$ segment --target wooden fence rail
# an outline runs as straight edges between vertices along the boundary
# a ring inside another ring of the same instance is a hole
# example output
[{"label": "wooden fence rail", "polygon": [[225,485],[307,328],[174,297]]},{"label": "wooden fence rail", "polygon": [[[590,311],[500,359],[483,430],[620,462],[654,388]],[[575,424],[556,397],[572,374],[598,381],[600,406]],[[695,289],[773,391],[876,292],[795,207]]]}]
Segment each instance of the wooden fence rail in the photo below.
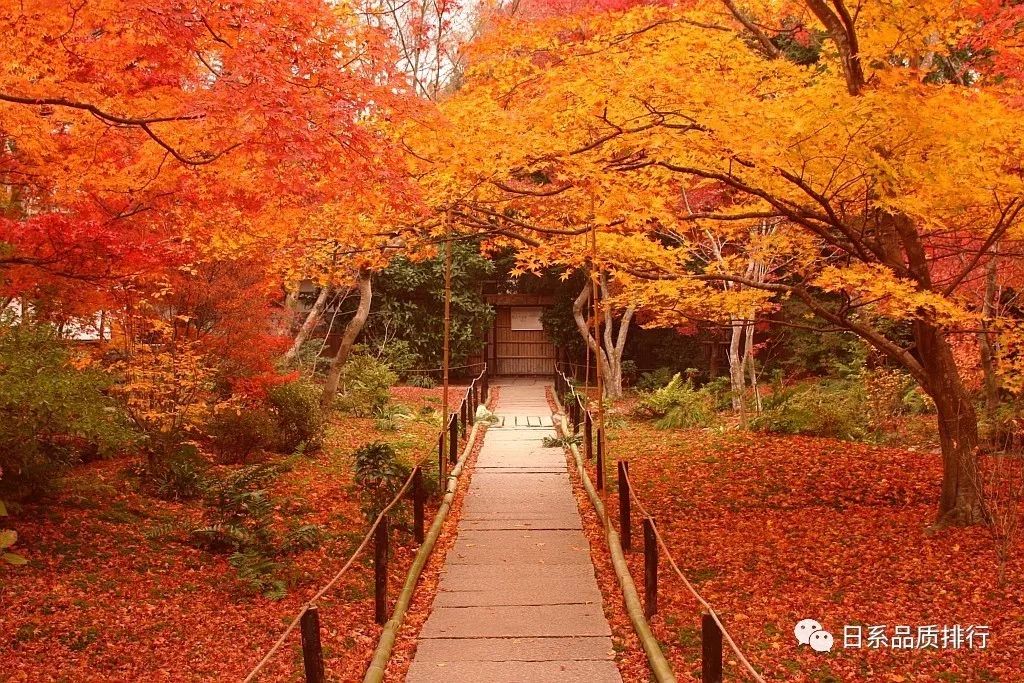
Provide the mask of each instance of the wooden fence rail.
[{"label": "wooden fence rail", "polygon": [[[667,560],[706,611],[701,613],[701,640],[702,646],[701,683],[723,683],[723,640],[727,641],[742,665],[754,680],[763,683],[764,679],[752,666],[726,631],[716,613],[683,576],[659,533],[654,520],[646,511],[630,481],[628,462],[620,459],[617,463],[617,475],[619,507],[619,537],[623,552],[632,551],[632,501],[636,502],[642,517],[644,564],[644,616],[649,620],[658,613],[658,572],[660,549],[664,550]],[[572,427],[574,434],[578,433],[578,424],[583,426],[583,450],[586,460],[592,460],[596,452],[596,488],[603,491],[605,484],[605,436],[602,425],[595,430],[593,417],[589,408],[589,397],[578,391],[569,376],[556,364],[554,383],[556,396],[564,409],[566,420]]]},{"label": "wooden fence rail", "polygon": [[[374,611],[376,624],[384,624],[390,619],[390,607],[387,588],[390,551],[390,535],[389,512],[405,498],[410,498],[413,506],[414,538],[421,545],[424,541],[424,503],[425,495],[421,462],[426,458],[421,458],[400,490],[376,520],[342,570],[307,603],[274,645],[246,678],[245,682],[253,681],[293,629],[298,625],[301,635],[301,643],[305,682],[310,683],[322,683],[326,681],[321,640],[321,619],[316,601],[341,577],[372,537],[374,546]],[[439,482],[445,477],[447,460],[454,465],[459,461],[459,434],[468,439],[470,433],[469,428],[475,421],[476,412],[481,401],[486,402],[489,386],[486,365],[483,370],[470,384],[457,407],[442,424],[438,439]]]}]

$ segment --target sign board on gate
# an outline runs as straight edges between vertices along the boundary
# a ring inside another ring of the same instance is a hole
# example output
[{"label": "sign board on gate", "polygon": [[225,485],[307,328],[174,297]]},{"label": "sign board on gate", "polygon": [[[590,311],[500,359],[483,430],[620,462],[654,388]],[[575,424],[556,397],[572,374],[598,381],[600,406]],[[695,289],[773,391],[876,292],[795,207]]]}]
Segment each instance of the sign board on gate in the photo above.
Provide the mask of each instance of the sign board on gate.
[{"label": "sign board on gate", "polygon": [[541,319],[543,307],[513,307],[510,309],[511,319],[511,330],[516,331],[539,331],[543,330]]}]

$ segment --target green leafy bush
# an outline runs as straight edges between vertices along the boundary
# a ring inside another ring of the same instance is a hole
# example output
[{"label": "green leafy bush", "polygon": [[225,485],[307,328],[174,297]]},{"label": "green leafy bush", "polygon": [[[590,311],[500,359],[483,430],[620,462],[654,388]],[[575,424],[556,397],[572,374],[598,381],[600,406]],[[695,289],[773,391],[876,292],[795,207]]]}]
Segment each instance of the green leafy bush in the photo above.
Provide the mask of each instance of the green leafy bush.
[{"label": "green leafy bush", "polygon": [[401,488],[410,473],[410,468],[399,461],[395,449],[389,444],[382,442],[374,442],[361,447],[353,454],[355,471],[354,480],[359,489],[363,502],[363,513],[369,521],[375,519]]},{"label": "green leafy bush", "polygon": [[353,415],[364,417],[369,417],[390,403],[390,388],[397,382],[397,375],[384,363],[373,357],[365,355],[355,355],[347,361],[342,370],[341,390],[336,402],[338,408]]},{"label": "green leafy bush", "polygon": [[425,374],[412,374],[406,381],[407,386],[429,389],[434,389],[437,385],[437,381],[432,376]]},{"label": "green leafy bush", "polygon": [[353,349],[353,354],[370,356],[387,366],[400,377],[404,376],[406,372],[416,367],[420,361],[418,354],[413,350],[409,341],[402,339],[387,338],[377,342],[356,345]]},{"label": "green leafy bush", "polygon": [[721,376],[710,380],[701,387],[703,391],[707,393],[713,397],[715,401],[715,407],[718,411],[732,409],[732,401],[733,395],[730,378],[726,376]]},{"label": "green leafy bush", "polygon": [[751,425],[755,430],[789,434],[808,435],[853,440],[863,439],[868,433],[870,421],[866,391],[862,382],[858,380],[827,380],[778,390],[764,399],[764,411],[752,420]]},{"label": "green leafy bush", "polygon": [[[26,564],[27,560],[21,555],[10,550],[12,546],[16,543],[18,536],[16,531],[8,529],[0,528],[0,563],[18,566]],[[4,503],[0,500],[0,517],[6,516],[7,512]]]},{"label": "green leafy bush", "polygon": [[0,464],[4,477],[0,493],[9,500],[20,500],[39,496],[48,492],[63,469],[87,456],[103,456],[127,448],[135,438],[117,405],[106,393],[112,382],[111,377],[97,367],[76,367],[70,348],[50,328],[0,324],[0,417]]},{"label": "green leafy bush", "polygon": [[197,448],[192,444],[187,443],[181,445],[168,456],[156,462],[146,461],[139,472],[146,486],[150,488],[155,495],[166,500],[185,500],[198,497],[206,491],[208,463],[200,456]]},{"label": "green leafy bush", "polygon": [[380,431],[397,431],[402,422],[413,419],[413,415],[411,410],[405,406],[396,404],[389,404],[374,410],[375,426]]},{"label": "green leafy bush", "polygon": [[691,380],[683,380],[680,373],[676,373],[665,386],[642,395],[637,406],[637,412],[644,417],[656,419],[656,426],[661,429],[683,428],[708,425],[715,423],[717,416],[715,410],[716,400],[714,395],[707,390],[694,388]]},{"label": "green leafy bush", "polygon": [[212,415],[207,424],[205,430],[222,459],[225,463],[237,463],[242,462],[255,451],[269,447],[278,439],[277,426],[278,422],[270,412],[260,407],[230,406]]},{"label": "green leafy bush", "polygon": [[636,388],[641,391],[654,391],[666,385],[672,381],[674,374],[670,367],[661,367],[651,371],[642,373],[636,383]]},{"label": "green leafy bush", "polygon": [[308,451],[315,451],[322,447],[324,438],[325,419],[320,403],[321,388],[307,380],[297,380],[273,387],[268,393],[268,401],[277,423],[276,432],[275,447],[283,452],[293,452],[301,447]]}]

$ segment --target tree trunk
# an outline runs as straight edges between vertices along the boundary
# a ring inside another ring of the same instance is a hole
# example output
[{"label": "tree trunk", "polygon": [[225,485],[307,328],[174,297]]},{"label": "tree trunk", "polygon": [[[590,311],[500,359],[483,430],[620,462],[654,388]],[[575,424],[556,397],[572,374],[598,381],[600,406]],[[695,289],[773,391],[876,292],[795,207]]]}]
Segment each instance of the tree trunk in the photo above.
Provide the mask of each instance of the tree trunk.
[{"label": "tree trunk", "polygon": [[997,277],[997,263],[994,255],[989,261],[986,268],[986,283],[982,311],[981,331],[979,333],[979,344],[981,364],[983,372],[986,406],[989,411],[995,410],[999,401],[999,383],[996,371],[995,351],[989,326],[996,313]]},{"label": "tree trunk", "polygon": [[332,359],[321,399],[321,405],[327,409],[333,401],[339,387],[342,369],[350,354],[352,348],[368,317],[372,298],[371,275],[370,271],[363,269],[358,273],[356,285],[359,293],[359,301],[355,313],[346,326],[340,345]]},{"label": "tree trunk", "polygon": [[921,363],[927,378],[925,389],[936,404],[939,436],[943,461],[943,475],[938,516],[940,523],[969,524],[982,520],[977,457],[979,438],[976,412],[970,397],[964,388],[950,347],[941,329],[924,321],[914,323],[914,335]]},{"label": "tree trunk", "polygon": [[330,295],[330,288],[325,286],[321,290],[312,308],[294,338],[293,343],[284,356],[285,361],[291,362],[296,356],[298,352],[320,320]]},{"label": "tree trunk", "polygon": [[744,327],[743,321],[730,316],[730,342],[728,350],[732,407],[741,414],[741,422],[744,418],[744,395],[745,391],[744,358],[741,349]]},{"label": "tree trunk", "polygon": [[[620,321],[617,335],[615,332],[611,306],[604,303],[604,316],[603,343],[599,343],[590,330],[584,309],[591,296],[591,283],[587,282],[574,302],[573,313],[578,330],[596,358],[601,373],[605,398],[620,398],[623,392],[622,371],[622,358],[631,321],[636,310],[632,307],[627,308]],[[601,288],[607,301],[608,291],[607,279],[602,275]]]},{"label": "tree trunk", "polygon": [[753,391],[756,413],[762,412],[762,403],[758,384],[757,371],[753,352],[754,348],[754,338],[755,328],[753,319],[746,322],[746,336],[744,350],[744,362],[749,374],[749,381]]}]

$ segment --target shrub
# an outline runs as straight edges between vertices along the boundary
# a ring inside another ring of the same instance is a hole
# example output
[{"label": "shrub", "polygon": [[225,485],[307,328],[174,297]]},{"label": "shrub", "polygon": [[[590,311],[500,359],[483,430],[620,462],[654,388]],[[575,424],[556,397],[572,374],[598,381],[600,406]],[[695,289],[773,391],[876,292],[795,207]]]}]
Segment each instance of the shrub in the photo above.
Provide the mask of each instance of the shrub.
[{"label": "shrub", "polygon": [[390,389],[397,380],[397,375],[385,364],[375,358],[365,355],[355,355],[347,361],[342,370],[341,391],[335,403],[341,410],[357,416],[368,417],[390,403]]},{"label": "shrub", "polygon": [[244,461],[252,452],[271,446],[277,437],[277,420],[268,411],[259,407],[229,406],[213,415],[206,425],[206,432],[224,462],[235,463]]},{"label": "shrub", "polygon": [[193,444],[181,444],[176,451],[158,461],[147,461],[139,472],[146,484],[156,496],[166,500],[185,500],[195,498],[203,494],[206,488],[208,466]]},{"label": "shrub", "polygon": [[203,422],[209,410],[208,400],[215,387],[215,371],[211,358],[203,354],[194,342],[167,341],[166,343],[138,344],[131,355],[113,366],[121,377],[114,391],[120,398],[126,413],[144,436],[143,447],[150,460],[155,462],[171,454],[185,442],[198,424]]},{"label": "shrub", "polygon": [[375,442],[362,446],[354,452],[355,481],[363,499],[363,513],[369,521],[375,519],[402,487],[410,472],[410,468],[399,461],[395,449],[387,443]]},{"label": "shrub", "polygon": [[424,374],[413,374],[406,381],[407,386],[428,389],[434,389],[437,385],[437,381],[432,376]]},{"label": "shrub", "polygon": [[48,492],[63,469],[87,455],[107,455],[128,447],[135,438],[117,406],[106,394],[113,379],[100,369],[80,363],[73,356],[69,347],[48,327],[18,326],[0,326],[0,416],[0,468],[4,473],[0,493],[9,500],[19,500],[38,496]]},{"label": "shrub", "polygon": [[624,386],[632,386],[636,384],[639,372],[636,362],[633,360],[624,360],[621,364],[621,375]]},{"label": "shrub", "polygon": [[[27,563],[27,560],[19,554],[11,551],[12,546],[17,542],[18,535],[16,531],[8,529],[0,528],[0,563],[19,566]],[[6,516],[7,512],[4,503],[0,500],[0,517]]]},{"label": "shrub", "polygon": [[653,391],[665,386],[672,381],[674,374],[670,367],[661,367],[651,371],[642,373],[636,383],[636,389],[643,391]]},{"label": "shrub", "polygon": [[711,424],[716,420],[715,405],[715,398],[709,391],[694,389],[691,379],[684,381],[677,372],[665,386],[642,396],[637,407],[638,414],[650,418],[656,418],[656,426],[661,429],[684,428]]},{"label": "shrub", "polygon": [[401,405],[393,404],[388,404],[374,411],[375,425],[379,431],[397,431],[402,421],[413,419],[413,415],[409,408]]},{"label": "shrub", "polygon": [[306,380],[298,380],[272,387],[267,394],[277,425],[277,437],[274,446],[283,452],[292,452],[303,446],[305,450],[316,451],[323,445],[325,421],[320,402],[321,389],[315,384]]},{"label": "shrub", "polygon": [[368,345],[356,345],[353,349],[354,355],[364,355],[372,357],[387,366],[399,376],[403,376],[408,371],[417,366],[420,362],[418,354],[413,350],[409,341],[391,338],[379,343]]},{"label": "shrub", "polygon": [[854,380],[830,380],[778,390],[764,400],[764,412],[752,420],[751,427],[757,430],[788,434],[797,434],[855,440],[865,437],[870,420],[864,386],[861,382]]}]

